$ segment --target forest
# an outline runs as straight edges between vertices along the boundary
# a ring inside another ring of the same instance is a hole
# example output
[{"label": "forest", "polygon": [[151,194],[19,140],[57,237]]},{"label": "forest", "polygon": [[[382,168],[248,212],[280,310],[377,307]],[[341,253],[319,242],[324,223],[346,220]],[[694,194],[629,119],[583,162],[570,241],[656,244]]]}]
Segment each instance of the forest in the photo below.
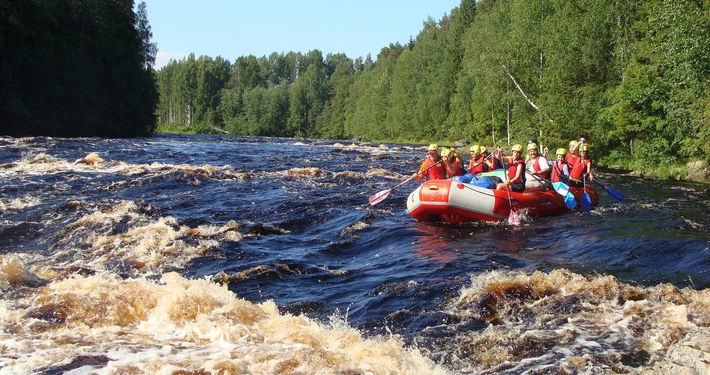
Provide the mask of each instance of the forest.
[{"label": "forest", "polygon": [[440,21],[426,20],[419,34],[405,45],[394,43],[381,49],[375,60],[370,57],[353,59],[340,53],[323,56],[320,51],[277,53],[262,57],[242,56],[231,62],[220,57],[194,56],[170,63],[157,71],[159,131],[293,137],[352,139],[381,142],[451,143],[460,138],[476,143],[504,145],[535,138],[544,145],[563,148],[569,140],[584,136],[589,140],[593,155],[608,162],[626,161],[626,167],[637,168],[647,165],[669,165],[696,159],[707,159],[710,154],[710,57],[710,0],[480,0],[464,0]]},{"label": "forest", "polygon": [[54,1],[40,0],[3,0],[0,6],[0,134],[15,136],[96,136],[123,137],[146,136],[152,134],[156,123],[155,110],[158,99],[155,84],[155,73],[152,68],[158,47],[149,41],[152,37],[144,2],[135,7],[133,0],[97,0],[93,1],[73,0]]}]

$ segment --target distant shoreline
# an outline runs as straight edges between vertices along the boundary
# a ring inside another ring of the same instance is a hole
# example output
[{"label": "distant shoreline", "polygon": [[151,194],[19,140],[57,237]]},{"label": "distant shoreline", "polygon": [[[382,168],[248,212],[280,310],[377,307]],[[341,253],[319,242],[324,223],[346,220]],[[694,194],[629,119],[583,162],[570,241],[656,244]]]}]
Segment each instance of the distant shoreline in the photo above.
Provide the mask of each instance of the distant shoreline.
[{"label": "distant shoreline", "polygon": [[[626,175],[649,178],[697,182],[710,184],[710,167],[707,161],[701,160],[693,160],[686,163],[647,169],[639,169],[628,166],[631,160],[620,160],[612,161],[602,159],[596,162],[602,171],[610,171],[615,174]],[[204,133],[182,131],[176,126],[171,126],[157,125],[155,134],[163,133],[168,134],[179,134],[237,136],[258,136],[256,135],[217,134],[212,132]],[[344,141],[363,143],[381,143],[404,144],[424,144],[428,142],[414,141],[393,141],[389,142],[373,141],[363,141],[355,139],[333,139],[323,138],[323,140]],[[454,145],[456,142],[445,141],[442,145],[447,144]],[[468,144],[459,148],[469,147]],[[263,137],[273,138],[268,136]]]}]

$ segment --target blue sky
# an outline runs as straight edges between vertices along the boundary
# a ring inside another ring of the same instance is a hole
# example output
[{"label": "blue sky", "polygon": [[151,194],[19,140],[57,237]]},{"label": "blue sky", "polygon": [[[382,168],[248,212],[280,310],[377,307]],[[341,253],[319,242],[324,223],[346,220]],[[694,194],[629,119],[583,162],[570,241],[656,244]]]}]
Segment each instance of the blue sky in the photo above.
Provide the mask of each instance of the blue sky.
[{"label": "blue sky", "polygon": [[437,21],[460,4],[460,0],[364,0],[352,1],[330,0],[273,0],[269,1],[221,0],[146,0],[149,22],[159,50],[155,68],[160,68],[172,58],[179,59],[194,51],[195,55],[221,56],[233,62],[238,56],[254,55],[258,57],[271,54],[293,51],[305,53],[313,49],[319,49],[325,55],[329,53],[345,53],[349,58],[365,57],[369,52],[374,60],[381,48],[396,42],[405,43],[416,37],[428,17]]}]

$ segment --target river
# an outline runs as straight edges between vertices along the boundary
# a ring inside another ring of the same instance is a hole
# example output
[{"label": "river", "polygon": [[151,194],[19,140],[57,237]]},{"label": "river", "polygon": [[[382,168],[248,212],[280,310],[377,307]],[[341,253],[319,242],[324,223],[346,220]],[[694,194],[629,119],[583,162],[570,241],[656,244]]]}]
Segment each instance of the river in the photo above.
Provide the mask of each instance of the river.
[{"label": "river", "polygon": [[710,327],[710,193],[704,184],[643,179],[623,174],[598,173],[605,185],[621,191],[627,199],[617,204],[600,188],[601,204],[590,212],[574,212],[550,218],[525,218],[520,228],[499,224],[447,224],[418,222],[405,213],[405,197],[417,186],[414,181],[396,190],[383,202],[371,208],[368,197],[409,177],[426,155],[426,146],[249,137],[158,135],[140,139],[0,138],[0,373],[198,374],[203,373],[292,374],[515,374],[630,373],[653,369],[668,360],[668,347]]}]

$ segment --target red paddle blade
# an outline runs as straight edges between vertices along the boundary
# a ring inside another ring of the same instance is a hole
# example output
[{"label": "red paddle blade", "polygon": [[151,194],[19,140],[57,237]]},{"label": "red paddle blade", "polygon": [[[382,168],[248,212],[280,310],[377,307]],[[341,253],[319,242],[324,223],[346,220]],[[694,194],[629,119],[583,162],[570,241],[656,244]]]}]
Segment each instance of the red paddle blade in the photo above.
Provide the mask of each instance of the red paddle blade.
[{"label": "red paddle blade", "polygon": [[511,225],[519,226],[521,224],[520,219],[515,211],[511,210],[508,219],[508,223]]},{"label": "red paddle blade", "polygon": [[369,197],[369,204],[373,206],[379,203],[387,198],[391,191],[391,189],[387,189],[382,191],[381,191]]}]

